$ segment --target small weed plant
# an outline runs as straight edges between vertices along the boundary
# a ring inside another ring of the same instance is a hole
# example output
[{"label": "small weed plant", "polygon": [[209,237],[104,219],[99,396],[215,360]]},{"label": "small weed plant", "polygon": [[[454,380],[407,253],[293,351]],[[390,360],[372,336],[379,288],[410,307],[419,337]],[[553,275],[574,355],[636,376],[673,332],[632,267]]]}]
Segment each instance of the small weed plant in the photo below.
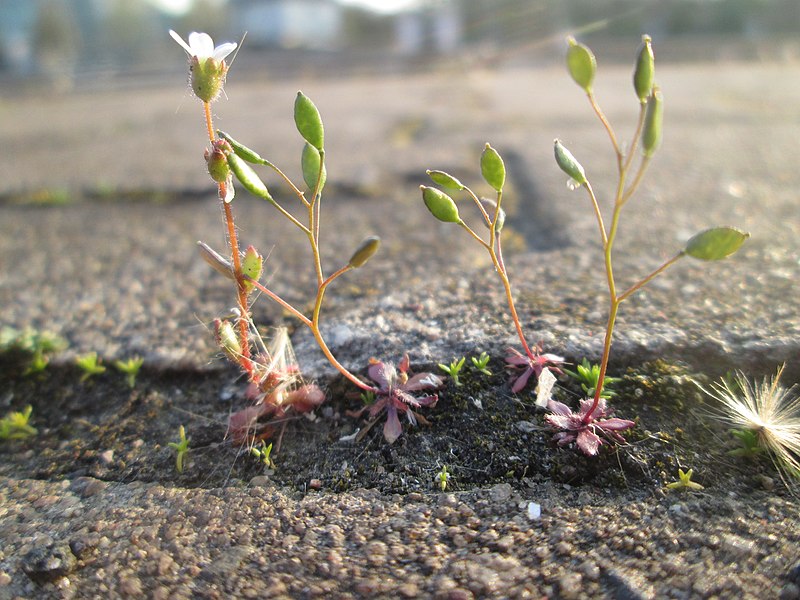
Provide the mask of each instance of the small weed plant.
[{"label": "small weed plant", "polygon": [[448,365],[440,363],[438,367],[450,376],[455,386],[461,386],[462,384],[459,379],[459,375],[466,361],[466,357],[461,357],[461,359],[455,359]]},{"label": "small weed plant", "polygon": [[[330,285],[347,272],[361,267],[376,253],[380,245],[379,237],[367,236],[354,251],[348,261],[329,274],[324,271],[320,248],[322,199],[327,177],[324,127],[320,113],[310,98],[298,91],[294,104],[295,125],[304,142],[299,156],[303,183],[297,184],[273,163],[227,134],[214,128],[210,104],[222,93],[228,68],[225,58],[235,51],[238,44],[228,42],[215,47],[208,34],[192,32],[186,42],[172,30],[169,35],[188,53],[191,90],[203,105],[204,123],[210,146],[205,153],[208,172],[217,187],[228,245],[224,254],[199,241],[200,254],[213,268],[234,283],[237,301],[237,314],[234,320],[215,320],[216,341],[228,357],[240,367],[250,382],[255,405],[231,416],[229,428],[236,442],[257,437],[251,433],[259,420],[269,417],[280,418],[290,412],[309,413],[325,400],[325,394],[316,386],[302,383],[296,363],[285,358],[291,346],[284,329],[278,344],[269,345],[261,341],[250,312],[252,294],[257,291],[271,299],[310,330],[325,357],[336,370],[364,394],[374,393],[377,399],[371,410],[373,415],[387,408],[387,440],[394,441],[400,432],[397,410],[414,416],[404,407],[435,403],[435,395],[418,402],[408,393],[413,386],[404,380],[408,366],[406,357],[398,372],[390,365],[370,366],[370,376],[378,385],[367,384],[342,365],[329,349],[321,330],[321,314],[325,295]],[[234,179],[252,195],[270,204],[291,228],[307,239],[317,290],[309,305],[313,307],[308,315],[260,282],[264,259],[255,247],[249,245],[243,252],[233,214]],[[285,207],[285,203],[274,198],[255,168],[266,168],[290,189],[303,215],[297,217]],[[258,433],[263,439],[273,429],[267,426]],[[425,374],[428,382],[442,382],[432,374]]]},{"label": "small weed plant", "polygon": [[168,446],[174,450],[176,454],[176,469],[179,473],[183,473],[186,455],[189,449],[189,439],[187,439],[185,429],[183,425],[181,425],[178,432],[179,436],[178,442],[169,442]]},{"label": "small weed plant", "polygon": [[26,328],[21,331],[13,327],[5,326],[0,329],[0,353],[21,355],[27,363],[22,375],[30,375],[44,371],[49,362],[49,355],[62,350],[67,346],[66,340],[51,332],[38,330],[31,328]]},{"label": "small weed plant", "polygon": [[144,362],[144,359],[140,357],[133,357],[125,360],[116,360],[114,363],[115,368],[122,373],[126,375],[126,382],[132,390],[135,386],[136,378]]},{"label": "small weed plant", "polygon": [[693,469],[689,469],[685,472],[679,468],[678,471],[678,480],[670,483],[666,484],[666,489],[674,491],[699,491],[704,489],[704,486],[696,482],[692,481],[693,473]]},{"label": "small weed plant", "polygon": [[82,372],[80,380],[82,383],[94,376],[106,372],[106,367],[102,365],[102,359],[99,358],[96,352],[90,352],[76,357],[76,364]]},{"label": "small weed plant", "polygon": [[[639,115],[632,140],[626,146],[622,145],[595,97],[593,86],[596,70],[596,59],[591,50],[573,39],[568,38],[567,67],[570,75],[586,94],[590,105],[608,135],[617,166],[617,182],[613,192],[610,225],[606,223],[601,204],[582,165],[560,140],[553,142],[557,166],[568,175],[570,190],[585,189],[596,219],[601,240],[609,303],[609,310],[601,360],[596,377],[591,371],[593,393],[581,403],[577,412],[551,398],[547,422],[558,431],[553,439],[562,446],[573,442],[587,455],[596,454],[602,441],[598,433],[613,441],[622,441],[621,432],[634,426],[633,421],[610,418],[611,410],[607,403],[609,394],[604,392],[615,323],[620,304],[685,256],[710,261],[723,259],[737,251],[749,235],[733,227],[716,227],[697,234],[688,241],[684,248],[651,272],[624,289],[619,289],[614,271],[612,253],[623,209],[633,197],[661,141],[663,124],[663,96],[655,80],[655,62],[650,36],[644,36],[635,61],[633,85]],[[498,152],[490,144],[486,144],[480,160],[481,174],[494,193],[495,199],[483,199],[457,179],[443,171],[431,170],[426,173],[438,187],[421,186],[423,201],[434,217],[443,222],[457,224],[488,252],[504,288],[509,311],[524,352],[513,350],[507,361],[512,366],[524,370],[512,385],[512,391],[519,392],[533,374],[538,378],[544,370],[564,362],[558,357],[543,354],[540,349],[528,344],[515,306],[509,277],[503,260],[501,238],[505,217],[502,207],[503,191],[506,175],[504,163]],[[488,230],[488,237],[483,237],[463,220],[454,199],[440,188],[465,193],[472,200],[479,214],[479,219]]]},{"label": "small weed plant", "polygon": [[36,435],[37,431],[29,422],[32,412],[32,406],[29,405],[22,411],[11,412],[0,420],[0,440],[21,440]]}]

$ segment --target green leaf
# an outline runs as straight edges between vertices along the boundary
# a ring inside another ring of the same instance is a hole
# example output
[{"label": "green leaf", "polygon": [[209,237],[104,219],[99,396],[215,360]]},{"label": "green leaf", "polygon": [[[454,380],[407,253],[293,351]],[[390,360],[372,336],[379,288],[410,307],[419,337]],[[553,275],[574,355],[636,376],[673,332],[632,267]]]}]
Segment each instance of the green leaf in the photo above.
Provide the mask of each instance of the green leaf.
[{"label": "green leaf", "polygon": [[[319,178],[319,192],[321,192],[326,182],[326,168],[322,163],[321,156],[317,148],[309,143],[305,143],[303,149],[301,159],[301,165],[303,178],[310,191],[315,190]],[[321,175],[320,168],[322,169]]]},{"label": "green leaf", "polygon": [[687,243],[683,253],[697,259],[710,261],[723,259],[735,253],[751,234],[732,227],[716,227],[701,232],[692,237]]},{"label": "green leaf", "polygon": [[299,132],[304,139],[318,150],[323,150],[324,140],[324,130],[322,120],[318,110],[311,100],[301,92],[298,92],[294,106],[294,115],[296,126]]},{"label": "green leaf", "polygon": [[498,192],[502,191],[505,182],[506,174],[504,163],[498,152],[487,143],[482,154],[480,163],[482,176],[486,182]]},{"label": "green leaf", "polygon": [[452,222],[456,223],[460,221],[459,213],[456,205],[453,199],[443,192],[435,188],[424,186],[420,186],[425,204],[434,217],[444,222]]},{"label": "green leaf", "polygon": [[434,183],[443,187],[459,191],[463,190],[465,187],[458,179],[445,172],[437,170],[427,170],[426,172]]},{"label": "green leaf", "polygon": [[593,81],[596,71],[596,60],[591,50],[586,46],[577,42],[573,37],[567,39],[569,46],[567,52],[567,65],[569,73],[575,82],[588,93],[590,93]]}]

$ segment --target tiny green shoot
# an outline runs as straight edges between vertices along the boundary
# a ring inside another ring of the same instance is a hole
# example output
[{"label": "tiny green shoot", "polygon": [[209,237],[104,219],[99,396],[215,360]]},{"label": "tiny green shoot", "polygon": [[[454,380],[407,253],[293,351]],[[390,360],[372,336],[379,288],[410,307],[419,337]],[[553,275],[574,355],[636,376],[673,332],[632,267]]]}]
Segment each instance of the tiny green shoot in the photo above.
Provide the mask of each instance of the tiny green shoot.
[{"label": "tiny green shoot", "polygon": [[441,491],[444,492],[451,478],[451,474],[449,473],[446,465],[443,465],[440,471],[436,474],[436,479],[438,482]]},{"label": "tiny green shoot", "polygon": [[371,405],[375,403],[376,399],[376,393],[372,391],[367,391],[360,393],[360,398],[362,402],[366,405]]},{"label": "tiny green shoot", "polygon": [[474,369],[488,376],[492,376],[492,372],[488,369],[488,365],[490,357],[487,352],[483,351],[479,357],[471,357],[471,361],[474,367]]},{"label": "tiny green shoot", "polygon": [[79,381],[84,382],[93,376],[105,372],[106,367],[101,364],[102,360],[98,356],[96,352],[90,352],[76,357],[76,365],[84,372]]},{"label": "tiny green shoot", "polygon": [[693,473],[693,469],[689,469],[685,472],[679,468],[678,471],[678,480],[665,485],[667,489],[681,491],[698,491],[704,489],[704,488],[701,484],[691,481]]},{"label": "tiny green shoot", "polygon": [[186,438],[185,429],[182,424],[179,428],[179,442],[169,442],[168,446],[176,451],[176,469],[178,473],[182,473],[184,469],[184,457],[188,452],[190,440]]},{"label": "tiny green shoot", "polygon": [[[584,392],[589,396],[594,396],[600,375],[600,365],[590,363],[585,357],[580,364],[576,365],[576,370],[572,371],[565,368],[562,369],[565,373],[579,382]],[[617,393],[609,388],[614,384],[617,383],[622,379],[613,377],[606,376],[600,398],[610,399]]]},{"label": "tiny green shoot", "polygon": [[144,358],[138,357],[133,357],[126,360],[116,360],[114,363],[115,368],[126,375],[126,379],[129,387],[134,389],[137,375],[143,364]]},{"label": "tiny green shoot", "polygon": [[32,413],[32,406],[28,405],[22,412],[11,412],[0,420],[0,440],[21,440],[36,435],[37,430],[29,424],[29,420]]},{"label": "tiny green shoot", "polygon": [[740,441],[740,447],[734,449],[729,451],[728,455],[737,457],[750,458],[764,454],[764,449],[759,443],[758,433],[754,430],[750,429],[733,429],[729,432]]},{"label": "tiny green shoot", "polygon": [[252,447],[250,451],[251,455],[263,463],[268,468],[274,469],[275,465],[270,456],[273,446],[272,442],[268,445],[262,440],[259,446]]},{"label": "tiny green shoot", "polygon": [[465,363],[466,357],[462,357],[461,359],[455,359],[448,365],[442,364],[438,364],[439,368],[446,373],[450,375],[453,381],[456,386],[461,386],[462,384],[459,379],[459,374]]}]

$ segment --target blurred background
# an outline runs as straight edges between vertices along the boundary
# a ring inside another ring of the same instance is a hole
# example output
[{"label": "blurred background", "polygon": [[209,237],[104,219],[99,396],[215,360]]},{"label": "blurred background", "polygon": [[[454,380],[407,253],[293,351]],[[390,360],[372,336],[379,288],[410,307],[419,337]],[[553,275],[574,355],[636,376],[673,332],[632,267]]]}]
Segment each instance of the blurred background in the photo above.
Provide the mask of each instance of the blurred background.
[{"label": "blurred background", "polygon": [[297,73],[298,67],[311,75],[339,74],[349,71],[417,70],[437,67],[443,62],[496,64],[512,62],[561,60],[564,34],[575,34],[594,47],[602,46],[605,60],[614,59],[619,45],[619,60],[630,61],[630,47],[642,32],[650,33],[661,50],[658,61],[708,59],[800,60],[800,3],[796,0],[0,0],[0,93],[6,94],[25,89],[25,84],[47,84],[64,90],[79,85],[119,86],[132,79],[170,77],[185,67],[165,31],[171,27],[185,36],[192,30],[207,31],[217,41],[240,40],[246,31],[246,49],[236,67],[275,77]]}]

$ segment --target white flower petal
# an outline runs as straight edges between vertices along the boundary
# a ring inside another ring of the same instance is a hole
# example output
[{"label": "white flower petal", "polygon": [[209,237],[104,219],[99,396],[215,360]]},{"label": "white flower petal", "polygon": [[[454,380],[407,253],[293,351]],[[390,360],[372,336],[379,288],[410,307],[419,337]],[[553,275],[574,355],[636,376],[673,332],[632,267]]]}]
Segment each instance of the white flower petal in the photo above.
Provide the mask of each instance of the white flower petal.
[{"label": "white flower petal", "polygon": [[191,56],[193,55],[192,49],[181,37],[178,33],[173,30],[169,30],[169,33],[172,38],[183,47],[186,52]]},{"label": "white flower petal", "polygon": [[213,56],[214,52],[214,46],[212,38],[208,34],[201,32],[192,32],[189,36],[189,44],[192,49],[193,56],[200,58],[209,58]]},{"label": "white flower petal", "polygon": [[238,44],[229,42],[216,47],[213,52],[213,58],[217,61],[223,60],[235,50]]}]

